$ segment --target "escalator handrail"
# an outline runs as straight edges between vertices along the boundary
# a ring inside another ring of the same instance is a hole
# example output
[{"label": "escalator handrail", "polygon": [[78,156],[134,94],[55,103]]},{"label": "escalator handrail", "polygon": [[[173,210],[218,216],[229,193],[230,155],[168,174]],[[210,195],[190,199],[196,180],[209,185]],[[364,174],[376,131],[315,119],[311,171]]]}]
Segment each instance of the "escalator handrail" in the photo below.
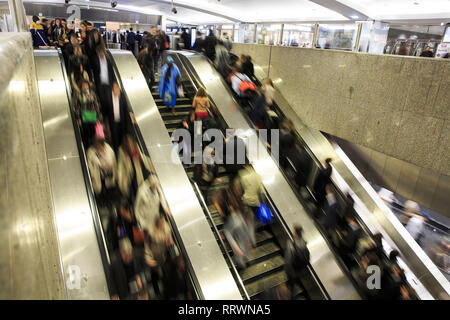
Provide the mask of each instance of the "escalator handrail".
[{"label": "escalator handrail", "polygon": [[[294,131],[298,140],[302,142],[302,145],[310,157],[311,159],[318,169],[323,169],[323,165],[317,157],[312,151],[301,136],[297,130]],[[333,186],[333,188],[337,194],[341,199],[345,199],[345,195],[336,184],[334,180],[330,178],[330,181]],[[367,235],[372,236],[372,234],[361,218],[357,214],[356,218],[361,227]],[[284,118],[286,117],[278,105],[274,100],[273,102],[273,107],[279,112],[276,112]],[[251,78],[259,88],[262,86],[261,82],[255,77]],[[306,188],[309,194],[314,198],[316,198],[308,185]],[[251,122],[247,115],[244,112],[244,117]]]},{"label": "escalator handrail", "polygon": [[[278,220],[284,231],[288,236],[289,239],[293,244],[295,240],[291,230],[289,228],[287,224],[276,208],[269,194],[265,193],[267,194],[265,196],[268,203],[272,210],[271,211],[275,213],[275,216]],[[308,270],[311,274],[314,280],[318,286],[321,292],[323,297],[327,300],[331,300],[331,298],[317,274],[311,264],[308,260],[307,266]]]},{"label": "escalator handrail", "polygon": [[194,185],[197,192],[198,196],[199,197],[210,222],[213,227],[216,234],[222,247],[234,273],[239,284],[239,286],[243,292],[246,299],[250,301],[250,298],[248,294],[244,284],[240,275],[233,262],[233,260],[229,254],[224,242],[218,229],[214,221],[206,203],[202,194],[201,193],[199,188],[196,182],[193,182]]},{"label": "escalator handrail", "polygon": [[[317,224],[316,219],[313,219],[319,231],[339,262],[344,271],[354,285],[360,295],[364,297],[363,293],[357,285],[350,271],[345,264],[340,256],[335,250],[333,245],[329,241],[327,236],[319,225]],[[296,136],[298,140],[302,142],[302,145],[309,156],[318,169],[322,169],[323,165],[322,164],[304,141],[297,131],[295,131]],[[301,198],[299,194],[294,187],[286,175],[283,169],[282,169],[277,162],[280,171],[290,186],[300,202],[302,202]],[[358,215],[354,217],[358,222],[361,228],[365,233],[365,235],[371,237],[372,235],[367,227]],[[241,107],[241,112],[243,116],[246,120],[250,127],[256,130],[256,128],[250,118],[245,111]],[[336,193],[341,199],[345,199],[345,198],[341,190],[337,187],[335,182],[331,179],[330,180]],[[285,119],[286,117],[274,100],[273,103],[273,107],[278,111],[278,115]],[[250,79],[259,87],[261,87],[261,82],[254,76]],[[307,184],[305,187],[309,194],[313,199],[316,199],[314,194]],[[227,87],[230,92],[234,98],[233,92]],[[240,105],[237,101],[235,102]]]},{"label": "escalator handrail", "polygon": [[[323,165],[309,147],[300,135],[296,129],[295,134],[298,140],[302,142],[302,145],[307,152],[311,159],[318,169],[323,169]],[[358,223],[365,236],[371,238],[373,237],[373,234],[361,218],[359,214],[357,214],[354,217]],[[331,178],[330,181],[337,196],[343,201],[345,201],[345,195],[337,185],[333,178]],[[273,106],[276,110],[279,116],[281,115],[284,119],[286,117],[278,105],[274,100],[273,102]],[[340,256],[336,254],[336,256],[341,263],[345,268],[347,274],[351,275],[350,271],[341,260]],[[251,80],[255,82],[258,87],[261,87],[261,82],[254,76]],[[312,191],[307,185],[306,189],[310,195],[315,199],[314,193]],[[251,120],[245,112],[242,112],[247,121],[252,124]],[[357,286],[359,294],[363,294],[362,293],[358,286]],[[353,276],[349,276],[354,284]],[[387,258],[387,254],[385,251],[384,254],[385,258]],[[283,170],[279,170],[284,174],[285,175]],[[298,196],[299,196],[295,190],[294,191]],[[322,231],[319,227],[319,229],[322,234]],[[289,184],[291,184],[289,181],[288,179]],[[330,243],[331,249],[332,247]],[[355,210],[356,213],[358,212]]]},{"label": "escalator handrail", "polygon": [[[292,242],[294,238],[292,232],[289,228],[271,199],[270,198],[269,194],[265,191],[266,198],[269,202],[270,206],[273,207],[271,211],[275,214],[281,225],[284,231]],[[331,298],[319,278],[317,274],[312,267],[312,266],[308,261],[308,270],[311,272],[313,279],[322,292],[323,296],[329,300]],[[197,82],[201,84],[201,81],[196,75],[194,71],[187,67],[185,63],[178,56],[178,54],[176,54],[181,63],[188,74],[188,76],[192,81],[191,73],[195,77]],[[220,113],[215,105],[214,101],[210,98],[210,103],[215,109],[220,117]],[[235,100],[233,94],[231,96],[235,103],[237,103]],[[197,84],[193,81],[193,85],[197,88]],[[181,57],[185,58],[182,54]],[[229,89],[228,87],[225,88]]]},{"label": "escalator handrail", "polygon": [[[197,300],[204,300],[204,295],[200,289],[200,285],[195,275],[194,269],[182,241],[175,222],[171,216],[167,215],[166,217],[170,224],[175,244],[179,249],[186,262],[187,266],[189,279]],[[124,88],[117,66],[113,57],[109,50],[107,50],[107,57],[109,62],[110,62],[114,72],[116,80],[119,86],[120,90],[124,97],[127,104],[127,110],[132,112],[131,105],[127,94]],[[147,156],[149,156],[148,150],[145,144],[144,140],[140,131],[137,125],[138,124],[129,126],[132,128],[134,136],[139,147],[142,152]],[[129,117],[126,118],[130,121]],[[151,163],[153,161],[150,159]]]},{"label": "escalator handrail", "polygon": [[[218,230],[215,225],[211,215],[203,197],[199,191],[197,193],[201,201],[205,211],[213,226],[216,234],[220,241],[230,265],[232,266],[232,271],[239,287],[241,292],[243,292],[246,299],[248,300],[250,299],[237,269],[235,267],[232,259],[229,255],[224,244],[220,234]],[[188,71],[186,67],[179,57],[177,56],[178,59],[185,69],[190,82],[197,91],[199,87],[193,79]],[[194,185],[197,189],[198,187],[195,182]]]},{"label": "escalator handrail", "polygon": [[57,50],[60,60],[61,66],[63,73],[65,86],[69,104],[70,113],[74,129],[77,145],[79,152],[79,157],[83,173],[89,204],[91,208],[93,222],[100,251],[100,254],[105,274],[106,281],[109,291],[110,291],[112,287],[109,267],[110,263],[110,258],[103,230],[95,197],[95,193],[93,189],[92,182],[87,162],[86,151],[82,142],[81,133],[74,113],[74,109],[72,97],[72,87],[70,84],[63,54],[59,47]]}]

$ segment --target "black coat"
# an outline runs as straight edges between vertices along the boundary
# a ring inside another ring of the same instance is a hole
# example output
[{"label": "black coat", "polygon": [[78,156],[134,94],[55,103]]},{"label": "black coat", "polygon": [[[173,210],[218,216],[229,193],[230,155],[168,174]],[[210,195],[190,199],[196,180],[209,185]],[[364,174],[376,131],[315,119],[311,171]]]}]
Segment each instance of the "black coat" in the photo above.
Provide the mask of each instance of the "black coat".
[{"label": "black coat", "polygon": [[197,38],[192,48],[194,50],[198,52],[203,52],[205,48],[205,40],[204,40],[201,38]]},{"label": "black coat", "polygon": [[190,35],[188,34],[189,33],[183,32],[180,37],[181,37],[182,41],[184,44],[184,49],[189,50],[191,47],[191,42]]},{"label": "black coat", "polygon": [[[96,55],[91,61],[91,65],[92,71],[94,75],[94,80],[97,87],[100,85],[100,61],[98,56]],[[114,81],[114,74],[112,66],[106,57],[107,61],[107,63],[109,82],[109,86],[110,84],[111,86]]]},{"label": "black coat", "polygon": [[204,44],[205,54],[210,60],[214,61],[216,52],[215,53],[215,48],[217,41],[216,37],[214,36],[209,36],[205,38]]},{"label": "black coat", "polygon": [[325,196],[325,186],[330,182],[330,178],[332,171],[332,169],[333,168],[329,167],[325,169],[320,169],[320,170],[316,178],[314,186],[314,191],[318,196],[323,197]]},{"label": "black coat", "polygon": [[[111,285],[110,292],[111,296],[118,295],[121,300],[124,300],[132,298],[130,294],[127,276],[125,267],[123,262],[118,251],[112,255],[110,267],[110,280]],[[139,274],[140,270],[140,266],[135,257],[133,257],[132,265],[130,269],[134,271],[134,275]]]},{"label": "black coat", "polygon": [[[120,116],[121,123],[124,124],[127,118],[128,114],[127,105],[124,97],[121,93],[119,100]],[[112,92],[108,97],[108,103],[105,109],[105,115],[109,120],[111,124],[114,120],[114,112],[113,107]]]}]

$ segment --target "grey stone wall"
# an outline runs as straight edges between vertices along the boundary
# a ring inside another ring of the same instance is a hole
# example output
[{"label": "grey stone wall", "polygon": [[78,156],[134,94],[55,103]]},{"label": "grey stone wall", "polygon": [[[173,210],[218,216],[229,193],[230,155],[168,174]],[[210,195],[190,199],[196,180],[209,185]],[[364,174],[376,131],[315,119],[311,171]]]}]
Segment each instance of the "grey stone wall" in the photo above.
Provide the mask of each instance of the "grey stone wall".
[{"label": "grey stone wall", "polygon": [[0,137],[0,219],[2,230],[0,237],[0,299],[64,299],[65,295],[59,255],[59,251],[51,196],[38,90],[31,37],[28,33],[0,33]]}]

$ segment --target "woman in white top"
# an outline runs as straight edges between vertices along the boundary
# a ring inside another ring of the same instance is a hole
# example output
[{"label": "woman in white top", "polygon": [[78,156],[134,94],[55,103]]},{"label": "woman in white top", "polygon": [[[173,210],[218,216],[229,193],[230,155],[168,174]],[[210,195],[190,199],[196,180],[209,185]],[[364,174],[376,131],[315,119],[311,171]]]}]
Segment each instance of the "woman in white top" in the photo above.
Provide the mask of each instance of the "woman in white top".
[{"label": "woman in white top", "polygon": [[151,234],[153,229],[156,218],[160,216],[160,208],[161,206],[165,214],[169,214],[167,205],[163,196],[158,186],[157,178],[153,175],[150,175],[140,186],[137,193],[135,204],[135,213],[136,219],[142,229],[145,230]]},{"label": "woman in white top", "polygon": [[116,187],[117,179],[117,164],[115,154],[111,147],[102,139],[97,138],[92,146],[88,149],[87,154],[88,165],[94,191],[98,195],[105,191],[110,190]]}]

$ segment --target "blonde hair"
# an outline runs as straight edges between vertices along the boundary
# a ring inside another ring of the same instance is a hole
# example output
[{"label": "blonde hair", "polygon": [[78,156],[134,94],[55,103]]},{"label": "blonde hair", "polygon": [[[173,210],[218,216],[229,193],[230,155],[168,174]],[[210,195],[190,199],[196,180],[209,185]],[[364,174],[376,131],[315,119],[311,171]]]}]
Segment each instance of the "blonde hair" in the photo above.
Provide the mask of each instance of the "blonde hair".
[{"label": "blonde hair", "polygon": [[197,90],[196,97],[207,97],[207,93],[205,89],[202,87],[201,87]]}]

